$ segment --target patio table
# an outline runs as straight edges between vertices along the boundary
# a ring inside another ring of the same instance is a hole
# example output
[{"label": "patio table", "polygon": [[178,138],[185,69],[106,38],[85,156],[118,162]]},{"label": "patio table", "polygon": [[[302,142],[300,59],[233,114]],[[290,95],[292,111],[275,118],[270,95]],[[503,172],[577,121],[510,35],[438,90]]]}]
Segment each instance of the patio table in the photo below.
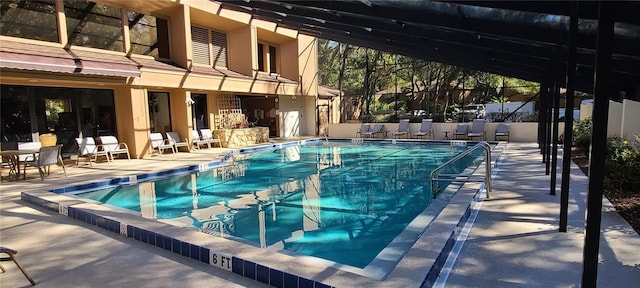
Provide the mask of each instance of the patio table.
[{"label": "patio table", "polygon": [[[27,155],[31,154],[35,160],[35,158],[37,153],[39,153],[39,149],[24,149],[22,150],[8,150],[0,151],[0,155],[4,158],[5,156],[8,160],[9,170],[9,179],[15,178],[15,180],[19,179],[20,173],[20,166],[19,155]],[[23,173],[27,173],[24,170]]]}]

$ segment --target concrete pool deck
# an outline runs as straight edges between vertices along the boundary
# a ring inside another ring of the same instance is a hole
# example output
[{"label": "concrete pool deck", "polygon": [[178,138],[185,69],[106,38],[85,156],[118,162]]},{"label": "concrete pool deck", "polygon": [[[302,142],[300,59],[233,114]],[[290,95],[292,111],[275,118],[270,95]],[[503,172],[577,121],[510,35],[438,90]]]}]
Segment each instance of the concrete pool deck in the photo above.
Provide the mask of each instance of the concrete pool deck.
[{"label": "concrete pool deck", "polygon": [[[141,287],[267,287],[264,284],[139,242],[30,204],[20,200],[20,191],[51,188],[103,178],[122,176],[201,163],[226,153],[227,149],[216,148],[188,153],[152,157],[148,159],[118,160],[110,164],[82,165],[67,167],[68,178],[63,176],[60,168],[53,168],[50,176],[43,183],[34,170],[30,170],[25,181],[3,182],[0,186],[0,241],[3,245],[19,251],[17,258],[40,287],[118,287],[134,285]],[[444,287],[576,287],[580,285],[582,269],[582,252],[587,179],[574,164],[569,212],[569,233],[558,233],[559,195],[549,196],[549,177],[544,175],[544,167],[536,144],[510,143],[494,181],[494,191],[489,200],[483,201],[474,225],[444,283]],[[598,283],[602,286],[632,287],[640,282],[640,237],[613,209],[610,203],[604,200]],[[22,287],[30,286],[15,265],[5,262],[6,273],[0,274],[0,287]]]}]

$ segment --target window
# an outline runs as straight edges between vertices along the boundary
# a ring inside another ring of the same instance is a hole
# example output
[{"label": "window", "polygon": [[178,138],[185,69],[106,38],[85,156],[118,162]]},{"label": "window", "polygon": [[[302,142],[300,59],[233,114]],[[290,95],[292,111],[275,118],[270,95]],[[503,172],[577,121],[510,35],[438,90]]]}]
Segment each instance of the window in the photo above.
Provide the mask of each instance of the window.
[{"label": "window", "polygon": [[195,102],[191,105],[192,107],[192,112],[194,129],[204,129],[209,127],[208,123],[207,100],[207,95],[205,94],[191,93],[191,99]]},{"label": "window", "polygon": [[278,50],[277,46],[262,43],[258,43],[258,70],[263,72],[272,73],[277,73],[278,69]]},{"label": "window", "polygon": [[227,40],[226,33],[214,31],[212,29],[211,34],[211,39],[213,59],[213,67],[223,67],[227,68]]},{"label": "window", "polygon": [[38,134],[55,133],[58,139],[58,144],[63,144],[63,152],[70,153],[77,152],[75,137],[96,137],[100,131],[107,131],[108,135],[117,135],[116,126],[116,119],[113,90],[95,89],[6,85],[0,85],[0,115],[2,130],[2,142],[27,142],[35,140]]},{"label": "window", "polygon": [[[193,59],[194,63],[209,65],[216,67],[222,67],[227,68],[226,42],[226,35],[225,33],[192,26],[192,41]],[[212,63],[210,59],[213,59]],[[211,38],[208,37],[210,34]]]},{"label": "window", "polygon": [[164,19],[158,18],[150,15],[146,15],[134,12],[128,12],[128,19],[130,31],[131,50],[134,54],[149,55],[159,58],[170,59],[168,21]]},{"label": "window", "polygon": [[264,62],[264,45],[260,43],[258,43],[258,56],[257,54],[258,62],[258,70],[264,72],[266,72]]},{"label": "window", "polygon": [[169,101],[170,96],[168,92],[148,92],[149,113],[151,129],[151,132],[157,133],[158,132],[164,132],[171,131],[171,124],[170,105]]},{"label": "window", "polygon": [[64,9],[66,17],[68,39],[69,43],[73,45],[97,48],[115,51],[124,51],[121,16],[120,9],[82,0],[64,0]]},{"label": "window", "polygon": [[194,63],[209,65],[210,63],[210,58],[209,47],[208,30],[203,28],[191,26],[191,30],[192,36],[192,41],[193,59]]},{"label": "window", "polygon": [[0,35],[17,37],[50,42],[59,42],[57,24],[55,0],[35,1],[3,0],[0,3]]},{"label": "window", "polygon": [[269,72],[272,73],[277,73],[277,64],[276,51],[276,47],[272,46],[269,46]]}]

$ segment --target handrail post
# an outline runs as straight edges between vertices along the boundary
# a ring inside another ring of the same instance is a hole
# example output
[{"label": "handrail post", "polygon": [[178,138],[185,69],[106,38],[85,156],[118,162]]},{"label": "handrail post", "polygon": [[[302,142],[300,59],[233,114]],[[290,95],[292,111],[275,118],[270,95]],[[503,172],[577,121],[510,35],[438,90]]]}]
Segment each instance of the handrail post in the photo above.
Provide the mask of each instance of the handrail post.
[{"label": "handrail post", "polygon": [[487,198],[489,198],[490,193],[492,189],[491,176],[491,148],[489,144],[485,142],[479,142],[479,143],[457,155],[447,161],[439,166],[432,170],[429,176],[432,192],[433,194],[434,186],[434,180],[441,180],[435,178],[434,175],[438,172],[444,167],[455,161],[456,161],[469,154],[475,150],[481,148],[485,149],[485,186]]}]

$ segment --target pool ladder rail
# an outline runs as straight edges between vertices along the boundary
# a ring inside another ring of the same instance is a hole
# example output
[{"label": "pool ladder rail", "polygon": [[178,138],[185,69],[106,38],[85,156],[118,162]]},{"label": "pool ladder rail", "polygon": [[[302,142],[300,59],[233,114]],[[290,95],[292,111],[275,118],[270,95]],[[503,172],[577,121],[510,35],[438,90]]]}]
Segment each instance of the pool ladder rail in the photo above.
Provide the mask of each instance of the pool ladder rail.
[{"label": "pool ladder rail", "polygon": [[[489,144],[485,142],[479,142],[479,143],[464,151],[432,170],[429,177],[433,194],[437,194],[441,190],[439,183],[440,181],[455,182],[484,182],[485,184],[487,199],[492,188],[491,177],[491,148]],[[485,150],[485,176],[474,174],[441,174],[441,170],[454,162],[459,160],[465,156],[479,149]]]}]

